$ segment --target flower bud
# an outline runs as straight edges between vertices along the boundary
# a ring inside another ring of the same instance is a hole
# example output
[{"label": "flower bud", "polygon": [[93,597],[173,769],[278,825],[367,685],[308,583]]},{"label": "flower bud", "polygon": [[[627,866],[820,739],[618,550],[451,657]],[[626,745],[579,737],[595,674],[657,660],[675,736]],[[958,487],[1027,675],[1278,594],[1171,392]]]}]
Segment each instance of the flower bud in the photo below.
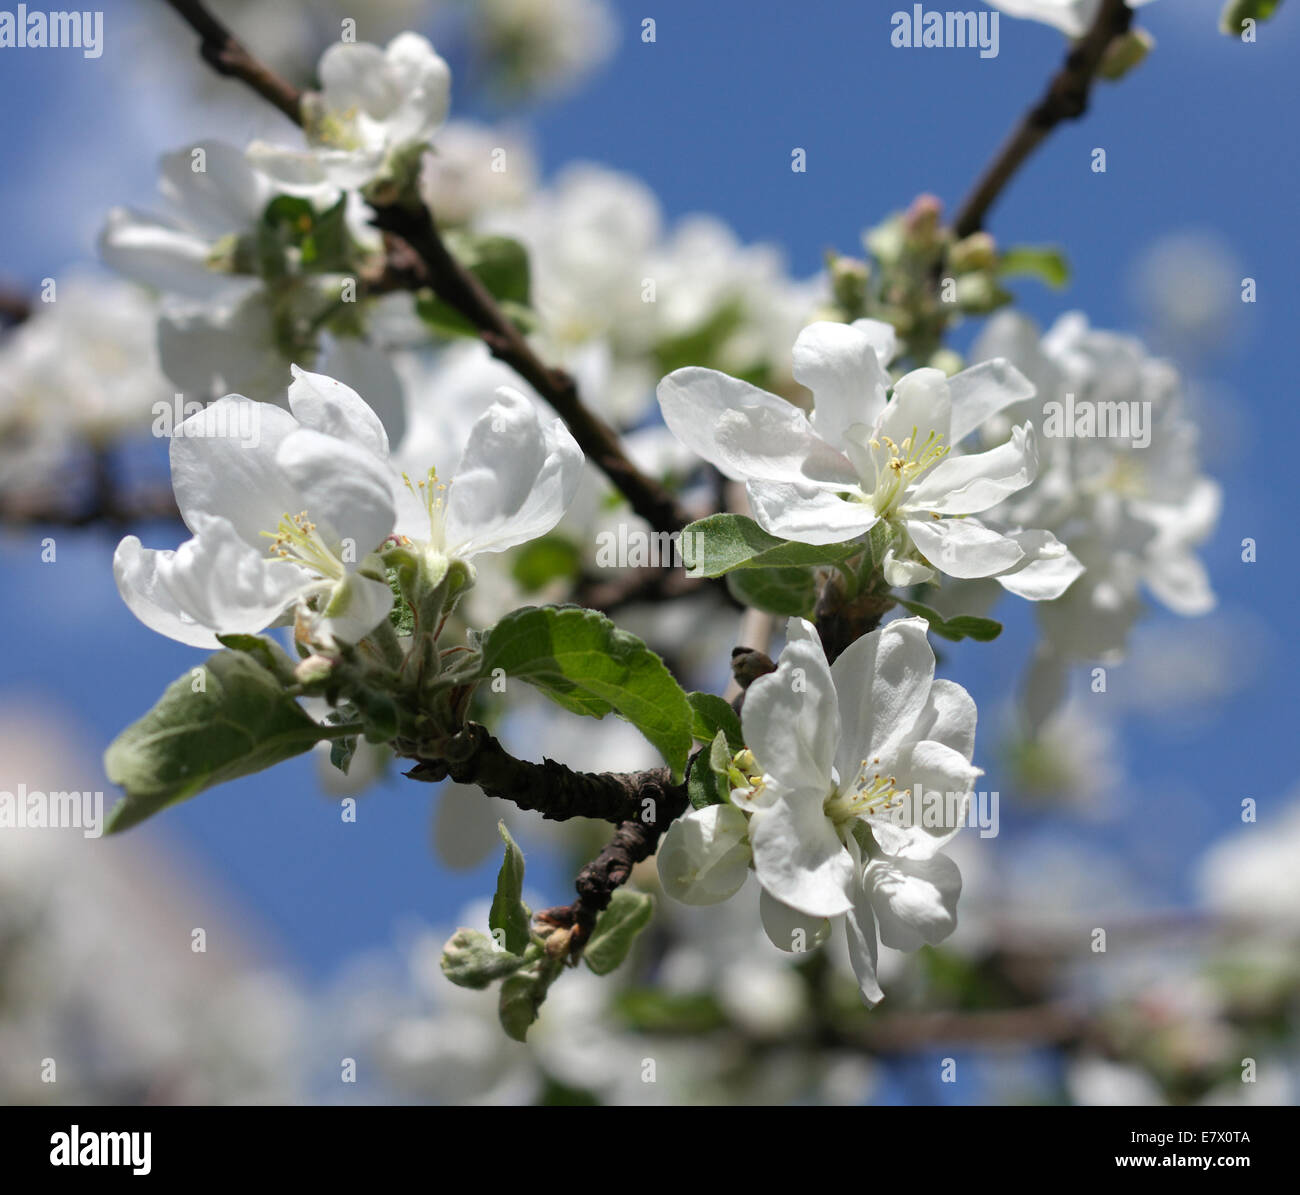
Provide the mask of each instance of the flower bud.
[{"label": "flower bud", "polygon": [[1118,80],[1143,61],[1155,44],[1151,35],[1141,28],[1135,28],[1113,38],[1104,53],[1097,72],[1100,76],[1109,80]]},{"label": "flower bud", "polygon": [[981,231],[972,234],[953,244],[949,254],[949,264],[954,272],[961,273],[993,269],[997,262],[997,254],[996,243],[991,235]]}]

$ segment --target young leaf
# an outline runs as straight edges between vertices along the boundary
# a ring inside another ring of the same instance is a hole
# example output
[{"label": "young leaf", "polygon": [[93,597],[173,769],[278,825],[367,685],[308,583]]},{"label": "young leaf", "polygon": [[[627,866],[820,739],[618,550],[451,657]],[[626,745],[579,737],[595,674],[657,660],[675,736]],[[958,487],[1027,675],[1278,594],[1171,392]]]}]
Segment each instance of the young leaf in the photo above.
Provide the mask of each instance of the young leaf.
[{"label": "young leaf", "polygon": [[457,931],[444,947],[440,962],[441,970],[453,984],[475,990],[483,990],[495,981],[510,975],[525,964],[520,956],[498,948],[487,936],[470,929],[462,928]]},{"label": "young leaf", "polygon": [[661,659],[638,638],[619,629],[601,613],[574,606],[522,608],[505,617],[480,638],[480,676],[487,679],[500,667],[507,678],[530,683],[569,711],[599,718],[613,711],[637,727],[664,757],[676,776],[680,776],[692,745],[692,711],[686,696]]},{"label": "young leaf", "polygon": [[503,822],[498,822],[498,829],[505,846],[505,853],[498,877],[496,891],[489,915],[489,925],[495,935],[499,932],[503,938],[505,950],[516,956],[522,955],[530,940],[531,911],[522,900],[523,881],[525,868],[523,855]]},{"label": "young leaf", "polygon": [[918,602],[898,599],[898,603],[913,613],[927,620],[933,633],[943,638],[954,641],[970,638],[980,642],[989,642],[998,637],[1003,629],[1002,624],[994,620],[968,615],[961,615],[945,621],[936,611]]},{"label": "young leaf", "polygon": [[549,987],[561,970],[563,964],[543,957],[532,964],[509,975],[502,984],[498,1007],[499,1019],[507,1035],[516,1041],[525,1042],[528,1029],[536,1019]]},{"label": "young leaf", "polygon": [[1054,289],[1060,289],[1069,281],[1070,269],[1062,250],[1051,246],[1025,246],[1008,247],[999,257],[997,270],[1000,276],[1026,276],[1035,277]]},{"label": "young leaf", "polygon": [[726,782],[721,778],[731,757],[724,731],[719,730],[708,751],[702,750],[692,757],[688,768],[686,781],[688,798],[694,808],[699,809],[712,805],[726,803],[728,790]]},{"label": "young leaf", "polygon": [[621,888],[614,892],[610,904],[601,912],[583,953],[588,966],[595,974],[604,975],[616,969],[625,959],[636,937],[650,921],[653,911],[653,899],[650,895]]},{"label": "young leaf", "polygon": [[817,580],[814,571],[808,568],[789,567],[754,569],[744,568],[727,574],[726,581],[729,590],[736,599],[745,605],[764,612],[784,617],[810,615],[817,601]]},{"label": "young leaf", "polygon": [[823,545],[812,545],[782,540],[767,533],[750,518],[723,512],[695,522],[686,527],[681,539],[683,559],[688,575],[695,577],[716,577],[737,569],[804,567],[822,564],[838,564],[862,553],[867,545],[860,541]]},{"label": "young leaf", "polygon": [[265,769],[310,749],[317,742],[331,735],[283,691],[282,682],[250,653],[225,649],[171,684],[151,711],[120,734],[105,752],[104,765],[109,780],[125,789],[125,796],[110,816],[107,829],[111,834],[127,829],[169,805],[191,797],[214,785]]},{"label": "young leaf", "polygon": [[739,751],[744,745],[740,719],[730,703],[717,695],[705,692],[690,692],[687,697],[693,712],[693,737],[701,743],[711,743],[719,731],[724,732],[728,744],[733,751]]}]

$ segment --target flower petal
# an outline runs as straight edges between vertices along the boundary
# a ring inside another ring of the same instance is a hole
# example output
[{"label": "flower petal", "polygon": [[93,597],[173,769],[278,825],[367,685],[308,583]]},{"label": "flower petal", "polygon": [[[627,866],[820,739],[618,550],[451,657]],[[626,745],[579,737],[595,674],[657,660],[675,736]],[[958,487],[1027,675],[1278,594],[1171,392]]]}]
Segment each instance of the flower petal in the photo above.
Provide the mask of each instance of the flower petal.
[{"label": "flower petal", "polygon": [[324,607],[314,620],[313,629],[315,636],[355,645],[386,619],[394,601],[392,590],[388,581],[354,572],[328,589],[322,599]]},{"label": "flower petal", "polygon": [[846,542],[868,531],[879,519],[869,504],[847,501],[826,489],[799,483],[750,480],[747,484],[747,492],[754,518],[767,533],[789,540],[816,545]]},{"label": "flower petal", "polygon": [[905,509],[955,515],[981,513],[1030,484],[1037,475],[1038,461],[1036,442],[1031,423],[1013,429],[1012,438],[999,446],[984,452],[947,457],[926,474],[907,495]]},{"label": "flower petal", "polygon": [[791,619],[788,641],[775,671],[757,679],[749,686],[742,712],[743,735],[761,771],[792,790],[801,787],[819,788],[824,799],[832,788],[831,770],[840,735],[840,714],[832,673],[816,632],[803,620]]},{"label": "flower petal", "polygon": [[[880,759],[883,768],[893,769],[893,760],[905,743],[915,740],[918,721],[926,711],[934,674],[935,658],[927,638],[927,624],[920,618],[897,619],[853,642],[830,667],[844,725],[835,761],[841,784],[851,783],[865,760]],[[744,709],[748,712],[748,695]]]},{"label": "flower petal", "polygon": [[813,428],[829,445],[838,446],[846,429],[854,424],[872,425],[884,407],[889,377],[881,366],[873,339],[855,326],[819,320],[807,326],[799,334],[793,348],[793,377],[814,394],[814,410],[811,420]]},{"label": "flower petal", "polygon": [[[241,151],[229,143],[208,138],[186,148],[162,155],[160,190],[195,230],[211,239],[248,230],[261,216],[271,191],[268,180],[252,168]],[[203,150],[203,170],[195,170],[194,149]]]},{"label": "flower petal", "polygon": [[948,518],[942,519],[908,518],[905,526],[916,546],[933,566],[947,575],[959,578],[987,577],[1011,568],[1023,558],[1024,553],[1015,541],[985,526],[973,518]]},{"label": "flower petal", "polygon": [[[877,979],[878,953],[876,923],[869,895],[862,882],[855,883],[853,906],[845,919],[846,932],[850,962],[858,980],[860,992],[868,1006],[873,1006],[883,1000],[884,994]],[[848,845],[854,861],[855,873],[860,876],[863,869],[860,849],[856,840],[851,838]]]},{"label": "flower petal", "polygon": [[1016,542],[1025,554],[1023,560],[1011,569],[993,578],[1008,591],[1030,601],[1050,601],[1060,597],[1084,571],[1084,565],[1052,533],[1042,530],[1026,530],[1009,533],[1008,537]]},{"label": "flower petal", "polygon": [[714,370],[690,367],[674,371],[660,382],[657,393],[666,424],[684,445],[711,462],[730,480],[763,480],[810,483],[837,488],[857,485],[858,477],[850,462],[819,435],[799,408],[754,386]]},{"label": "flower petal", "polygon": [[973,757],[977,720],[977,709],[973,698],[960,684],[940,677],[931,686],[925,707],[915,726],[917,740],[935,741],[959,753],[969,762]]},{"label": "flower petal", "polygon": [[942,371],[934,368],[921,368],[908,373],[895,384],[894,391],[881,416],[876,438],[887,436],[900,446],[904,440],[915,436],[915,443],[925,443],[932,432],[946,443],[950,443],[951,404],[948,380]]},{"label": "flower petal", "polygon": [[759,883],[771,894],[798,911],[817,917],[832,917],[846,912],[852,903],[848,894],[854,878],[852,861],[823,808],[827,790],[810,787],[789,790],[769,780],[771,803],[752,812],[748,830]]},{"label": "flower petal", "polygon": [[672,898],[689,905],[709,905],[725,900],[741,887],[748,876],[751,855],[747,837],[747,820],[741,811],[729,805],[714,805],[691,811],[671,824],[657,853],[658,872],[665,892]]},{"label": "flower petal", "polygon": [[98,241],[99,256],[110,268],[128,278],[166,293],[178,294],[197,299],[210,299],[230,283],[230,278],[208,268],[211,245],[201,237],[147,215],[139,215],[120,206],[109,211]]},{"label": "flower petal", "polygon": [[304,510],[328,547],[347,565],[358,565],[366,555],[376,550],[393,529],[396,517],[395,476],[384,461],[360,446],[313,429],[302,428],[284,439],[275,458],[297,494],[297,507],[287,510],[292,516]]},{"label": "flower petal", "polygon": [[952,410],[949,443],[957,444],[991,417],[1012,405],[1032,398],[1038,393],[1033,383],[1006,359],[1001,357],[981,362],[949,378],[949,392]]},{"label": "flower petal", "polygon": [[276,453],[283,440],[300,429],[290,413],[270,404],[256,403],[238,395],[229,395],[210,404],[181,422],[174,431],[169,445],[172,482],[179,510],[187,526],[196,533],[203,515],[218,515],[228,520],[244,541],[264,554],[267,545],[260,532],[274,530],[282,514],[295,512],[296,491],[276,463]]},{"label": "flower petal", "polygon": [[571,502],[582,476],[583,453],[560,419],[543,425],[535,405],[516,390],[501,386],[497,391],[497,401],[474,423],[448,494],[445,522],[447,550],[464,557],[483,552],[499,552],[547,533],[558,523]]},{"label": "flower petal", "polygon": [[913,951],[925,944],[935,945],[950,935],[957,925],[957,905],[962,885],[960,873],[955,863],[945,855],[937,854],[928,859],[919,860],[879,857],[870,860],[865,870],[863,884],[877,919],[882,943],[894,949]]},{"label": "flower petal", "polygon": [[174,551],[145,550],[135,536],[124,538],[114,555],[114,574],[124,601],[143,623],[162,634],[193,646],[217,647],[216,633],[257,633],[276,620],[313,579],[297,566],[268,559],[242,540],[227,519],[199,516],[197,534]]},{"label": "flower petal", "polygon": [[293,379],[288,390],[289,408],[302,426],[360,446],[381,459],[389,455],[389,440],[382,422],[365,400],[351,387],[325,374],[309,372],[291,364],[290,369]]},{"label": "flower petal", "polygon": [[927,740],[904,746],[895,756],[892,769],[899,789],[906,798],[888,812],[871,815],[868,819],[874,838],[884,853],[910,859],[930,858],[956,835],[965,823],[974,782],[981,773],[961,752],[939,742]]},{"label": "flower petal", "polygon": [[762,925],[770,941],[779,949],[788,953],[805,953],[817,947],[829,936],[830,924],[826,918],[806,915],[791,907],[760,887],[759,908]]}]

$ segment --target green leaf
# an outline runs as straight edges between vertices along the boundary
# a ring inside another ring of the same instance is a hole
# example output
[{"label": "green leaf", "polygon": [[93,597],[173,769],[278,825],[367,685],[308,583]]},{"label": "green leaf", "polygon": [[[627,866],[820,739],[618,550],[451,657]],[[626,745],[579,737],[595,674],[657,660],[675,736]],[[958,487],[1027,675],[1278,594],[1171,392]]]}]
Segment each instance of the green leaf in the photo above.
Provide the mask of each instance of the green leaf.
[{"label": "green leaf", "polygon": [[504,618],[480,637],[480,678],[487,679],[499,667],[507,677],[530,683],[569,711],[598,718],[613,711],[637,727],[664,757],[676,777],[682,775],[692,744],[692,710],[686,696],[661,659],[638,638],[620,629],[600,613],[574,606],[523,607]]},{"label": "green leaf", "polygon": [[497,947],[492,939],[474,930],[463,928],[457,931],[444,947],[440,962],[441,970],[453,984],[475,990],[482,990],[497,980],[512,974],[525,964],[523,958]]},{"label": "green leaf", "polygon": [[218,634],[217,639],[224,647],[251,655],[265,668],[286,685],[296,684],[295,662],[275,641],[267,637],[248,634]]},{"label": "green leaf", "polygon": [[[531,331],[530,267],[526,248],[519,242],[505,236],[472,234],[461,229],[447,232],[445,239],[450,251],[483,285],[497,301],[504,313],[523,331]],[[416,310],[422,319],[443,335],[478,335],[475,326],[457,311],[435,295],[430,294],[417,299]]]},{"label": "green leaf", "polygon": [[1280,6],[1282,0],[1227,0],[1220,17],[1220,30],[1227,35],[1240,37],[1243,31],[1243,25],[1246,20],[1262,21],[1271,18]]},{"label": "green leaf", "polygon": [[913,613],[927,620],[933,633],[948,640],[957,641],[968,638],[981,642],[988,642],[998,638],[1004,626],[995,620],[967,615],[961,615],[946,621],[934,610],[918,602],[898,599],[898,603]]},{"label": "green leaf", "polygon": [[551,984],[562,969],[562,964],[542,957],[534,963],[507,976],[501,987],[498,1008],[499,1019],[507,1035],[517,1041],[524,1042],[528,1030],[535,1021]]},{"label": "green leaf", "polygon": [[711,743],[719,731],[724,732],[728,744],[733,751],[739,751],[744,745],[741,721],[731,704],[721,697],[708,692],[690,692],[688,698],[693,714],[692,736],[701,743]]},{"label": "green leaf", "polygon": [[1070,268],[1062,250],[1052,246],[1036,246],[1024,245],[1007,248],[999,257],[998,272],[1001,276],[1028,276],[1037,278],[1054,289],[1060,289],[1069,281]]},{"label": "green leaf", "polygon": [[684,563],[689,576],[713,578],[738,569],[800,567],[843,563],[864,551],[866,545],[859,541],[826,545],[811,545],[782,540],[765,532],[753,520],[741,515],[722,513],[694,522],[686,528],[681,540]]},{"label": "green leaf", "polygon": [[650,895],[621,888],[614,892],[610,904],[599,915],[583,954],[588,967],[597,975],[609,974],[623,962],[637,936],[651,920],[654,902]]},{"label": "green leaf", "polygon": [[506,849],[498,877],[496,891],[489,915],[489,926],[494,932],[502,935],[505,950],[515,955],[522,955],[530,940],[531,911],[522,900],[523,883],[525,868],[523,855],[503,822],[498,822],[498,829]]},{"label": "green leaf", "polygon": [[398,569],[389,566],[385,571],[394,599],[393,605],[389,613],[389,622],[399,636],[411,636],[415,631],[415,615],[405,593]]},{"label": "green leaf", "polygon": [[271,200],[265,208],[255,234],[255,250],[260,273],[267,278],[281,276],[290,266],[285,250],[295,249],[302,269],[311,272],[341,272],[350,269],[354,249],[345,223],[346,197],[341,198],[328,209],[320,212],[308,198],[283,194]]},{"label": "green leaf", "polygon": [[104,753],[106,776],[127,793],[111,814],[107,828],[110,833],[123,831],[166,807],[223,782],[259,771],[304,752],[329,734],[283,691],[282,682],[248,652],[227,649],[210,657],[204,665],[175,680],[148,714],[122,732]]},{"label": "green leaf", "polygon": [[557,535],[547,535],[526,544],[514,556],[511,569],[512,576],[526,593],[534,593],[556,580],[577,578],[581,570],[582,556],[580,549],[568,538]]},{"label": "green leaf", "polygon": [[692,757],[687,774],[687,788],[688,798],[694,808],[699,809],[712,805],[723,804],[728,800],[730,784],[726,774],[733,754],[728,744],[724,730],[719,730],[707,751],[701,751]]},{"label": "green leaf", "polygon": [[816,604],[818,591],[817,576],[810,568],[789,568],[743,569],[727,574],[726,581],[729,590],[738,601],[757,610],[784,617],[809,615]]},{"label": "green leaf", "polygon": [[672,992],[657,988],[634,988],[614,995],[613,1009],[630,1028],[649,1033],[700,1034],[726,1025],[729,1019],[714,995],[708,992]]}]

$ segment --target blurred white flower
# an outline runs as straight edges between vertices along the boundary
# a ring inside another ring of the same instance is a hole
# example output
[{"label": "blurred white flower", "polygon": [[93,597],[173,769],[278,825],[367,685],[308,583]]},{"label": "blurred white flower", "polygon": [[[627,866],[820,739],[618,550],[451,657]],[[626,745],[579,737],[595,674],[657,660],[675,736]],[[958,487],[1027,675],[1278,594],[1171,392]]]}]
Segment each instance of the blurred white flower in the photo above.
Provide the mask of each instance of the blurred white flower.
[{"label": "blurred white flower", "polygon": [[1293,793],[1284,803],[1260,801],[1256,821],[1242,825],[1210,849],[1200,862],[1198,881],[1203,902],[1216,913],[1252,925],[1272,926],[1296,932],[1300,927],[1300,794]]},{"label": "blurred white flower", "polygon": [[305,94],[303,105],[304,131],[318,163],[329,179],[344,188],[362,188],[393,162],[396,155],[428,143],[447,118],[450,104],[451,71],[426,38],[410,32],[399,34],[383,49],[369,43],[339,42],[326,49],[317,67],[321,90]]},{"label": "blurred white flower", "polygon": [[616,40],[616,22],[605,0],[479,0],[473,7],[471,31],[479,45],[479,52],[506,91],[520,95],[570,89],[611,56]]},{"label": "blurred white flower", "polygon": [[465,121],[451,121],[440,131],[436,146],[423,160],[419,185],[421,198],[430,206],[440,225],[461,224],[493,209],[518,207],[533,193],[537,182],[537,164],[531,147],[523,136],[511,131]]}]

